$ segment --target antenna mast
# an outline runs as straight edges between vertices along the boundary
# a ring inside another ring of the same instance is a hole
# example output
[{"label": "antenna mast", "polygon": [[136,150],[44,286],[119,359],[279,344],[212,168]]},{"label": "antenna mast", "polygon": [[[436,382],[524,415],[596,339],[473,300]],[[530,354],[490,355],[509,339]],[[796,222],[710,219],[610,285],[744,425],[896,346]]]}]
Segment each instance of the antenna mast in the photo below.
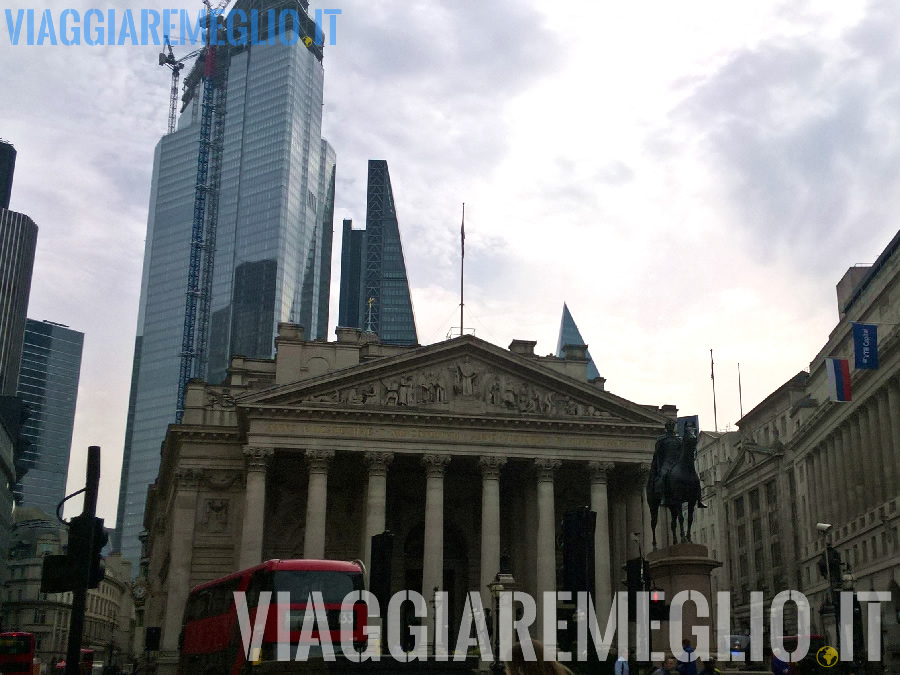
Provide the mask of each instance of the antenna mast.
[{"label": "antenna mast", "polygon": [[464,330],[464,324],[463,320],[464,314],[464,260],[465,236],[464,225],[465,205],[463,202],[462,207],[461,242],[461,265],[460,288],[460,338],[463,334]]}]

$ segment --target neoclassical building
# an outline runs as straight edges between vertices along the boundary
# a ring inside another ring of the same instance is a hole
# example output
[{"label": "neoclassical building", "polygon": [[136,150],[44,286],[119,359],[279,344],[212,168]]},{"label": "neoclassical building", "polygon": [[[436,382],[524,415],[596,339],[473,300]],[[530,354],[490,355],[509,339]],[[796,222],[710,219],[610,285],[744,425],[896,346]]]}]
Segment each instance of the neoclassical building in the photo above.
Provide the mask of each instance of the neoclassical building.
[{"label": "neoclassical building", "polygon": [[184,423],[168,427],[158,480],[149,490],[146,515],[149,596],[145,626],[162,626],[161,673],[176,653],[186,597],[193,586],[272,558],[363,559],[368,565],[370,537],[387,529],[394,533],[391,590],[448,591],[452,627],[468,590],[481,590],[487,606],[487,585],[507,561],[521,589],[533,594],[558,588],[560,522],[565,512],[589,506],[598,514],[595,536],[597,610],[607,612],[612,591],[621,590],[624,560],[638,555],[639,536],[649,541],[649,518],[642,495],[656,439],[676,408],[639,405],[606,391],[603,377],[587,381],[585,345],[567,347],[564,358],[535,356],[535,342],[515,340],[506,350],[469,335],[424,347],[391,347],[356,329],[339,329],[337,342],[305,341],[300,327],[281,324],[274,360],[233,359],[227,381],[215,387],[196,380],[188,385]]}]

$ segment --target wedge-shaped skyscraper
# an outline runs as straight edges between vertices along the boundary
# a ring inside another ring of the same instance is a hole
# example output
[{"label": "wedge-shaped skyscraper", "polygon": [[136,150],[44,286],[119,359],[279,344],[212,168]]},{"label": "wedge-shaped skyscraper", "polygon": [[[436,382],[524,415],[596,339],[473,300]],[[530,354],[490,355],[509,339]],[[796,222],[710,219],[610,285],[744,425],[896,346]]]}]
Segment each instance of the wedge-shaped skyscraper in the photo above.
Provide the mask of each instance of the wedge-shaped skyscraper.
[{"label": "wedge-shaped skyscraper", "polygon": [[417,345],[418,341],[413,309],[388,167],[386,160],[370,160],[368,166],[366,230],[353,230],[351,221],[345,220],[343,224],[341,283],[338,325],[346,327],[355,327],[375,333],[381,342],[399,345]]},{"label": "wedge-shaped skyscraper", "polygon": [[[335,174],[335,153],[321,137],[323,90],[322,48],[290,36],[279,39],[284,30],[315,38],[316,30],[304,0],[239,0],[231,11],[258,16],[261,44],[217,48],[216,64],[227,58],[227,100],[222,137],[215,262],[209,297],[208,341],[197,347],[208,359],[203,370],[211,383],[224,380],[231,355],[271,358],[278,322],[301,323],[309,340],[327,336]],[[185,78],[184,106],[176,131],[163,137],[157,145],[154,160],[131,395],[127,427],[115,545],[128,558],[137,562],[147,488],[157,477],[161,444],[168,424],[175,422],[192,230],[198,181],[198,147],[203,119],[202,59]],[[301,20],[269,24],[267,19],[289,8]]]}]

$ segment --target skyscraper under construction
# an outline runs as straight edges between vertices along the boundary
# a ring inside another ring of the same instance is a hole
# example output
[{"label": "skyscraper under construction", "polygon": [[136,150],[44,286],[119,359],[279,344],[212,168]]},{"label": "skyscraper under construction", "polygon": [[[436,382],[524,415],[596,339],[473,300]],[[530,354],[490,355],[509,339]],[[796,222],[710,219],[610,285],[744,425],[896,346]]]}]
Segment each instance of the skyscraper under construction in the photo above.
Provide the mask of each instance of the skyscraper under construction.
[{"label": "skyscraper under construction", "polygon": [[[310,339],[327,337],[335,177],[335,153],[321,135],[323,95],[322,46],[293,38],[266,40],[275,43],[217,47],[218,85],[228,98],[216,99],[222,124],[217,156],[210,159],[217,223],[209,285],[207,322],[196,348],[203,360],[197,373],[213,382],[224,380],[231,354],[266,358],[272,356],[278,322],[289,321],[301,324]],[[131,391],[114,546],[135,562],[140,556],[139,541],[147,488],[157,477],[161,443],[168,424],[175,422],[191,256],[192,224],[196,224],[197,192],[208,188],[198,178],[198,149],[204,136],[204,71],[210,55],[202,54],[185,80],[182,108],[176,131],[161,137],[155,152]],[[280,37],[280,31],[294,31],[301,37],[317,37],[305,0],[239,0],[231,12],[258,10],[260,37]],[[301,21],[267,25],[268,10],[296,9]]]}]

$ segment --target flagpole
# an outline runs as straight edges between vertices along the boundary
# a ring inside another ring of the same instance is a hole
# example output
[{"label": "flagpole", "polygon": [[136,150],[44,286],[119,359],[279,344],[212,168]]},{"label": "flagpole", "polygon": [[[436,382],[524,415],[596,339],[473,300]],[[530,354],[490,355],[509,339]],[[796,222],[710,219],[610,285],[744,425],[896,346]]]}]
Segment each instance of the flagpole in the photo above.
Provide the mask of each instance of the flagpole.
[{"label": "flagpole", "polygon": [[714,426],[716,431],[718,431],[717,418],[716,400],[715,385],[714,370],[713,349],[710,349],[711,367],[711,375],[713,395],[714,417]]},{"label": "flagpole", "polygon": [[461,265],[460,288],[460,336],[463,336],[464,316],[464,248],[465,238],[464,225],[465,205],[463,202],[462,207],[461,242]]},{"label": "flagpole", "polygon": [[740,415],[741,419],[743,418],[742,401],[741,378],[740,370],[740,366],[739,361],[737,365],[738,373],[738,383],[739,395]]}]

